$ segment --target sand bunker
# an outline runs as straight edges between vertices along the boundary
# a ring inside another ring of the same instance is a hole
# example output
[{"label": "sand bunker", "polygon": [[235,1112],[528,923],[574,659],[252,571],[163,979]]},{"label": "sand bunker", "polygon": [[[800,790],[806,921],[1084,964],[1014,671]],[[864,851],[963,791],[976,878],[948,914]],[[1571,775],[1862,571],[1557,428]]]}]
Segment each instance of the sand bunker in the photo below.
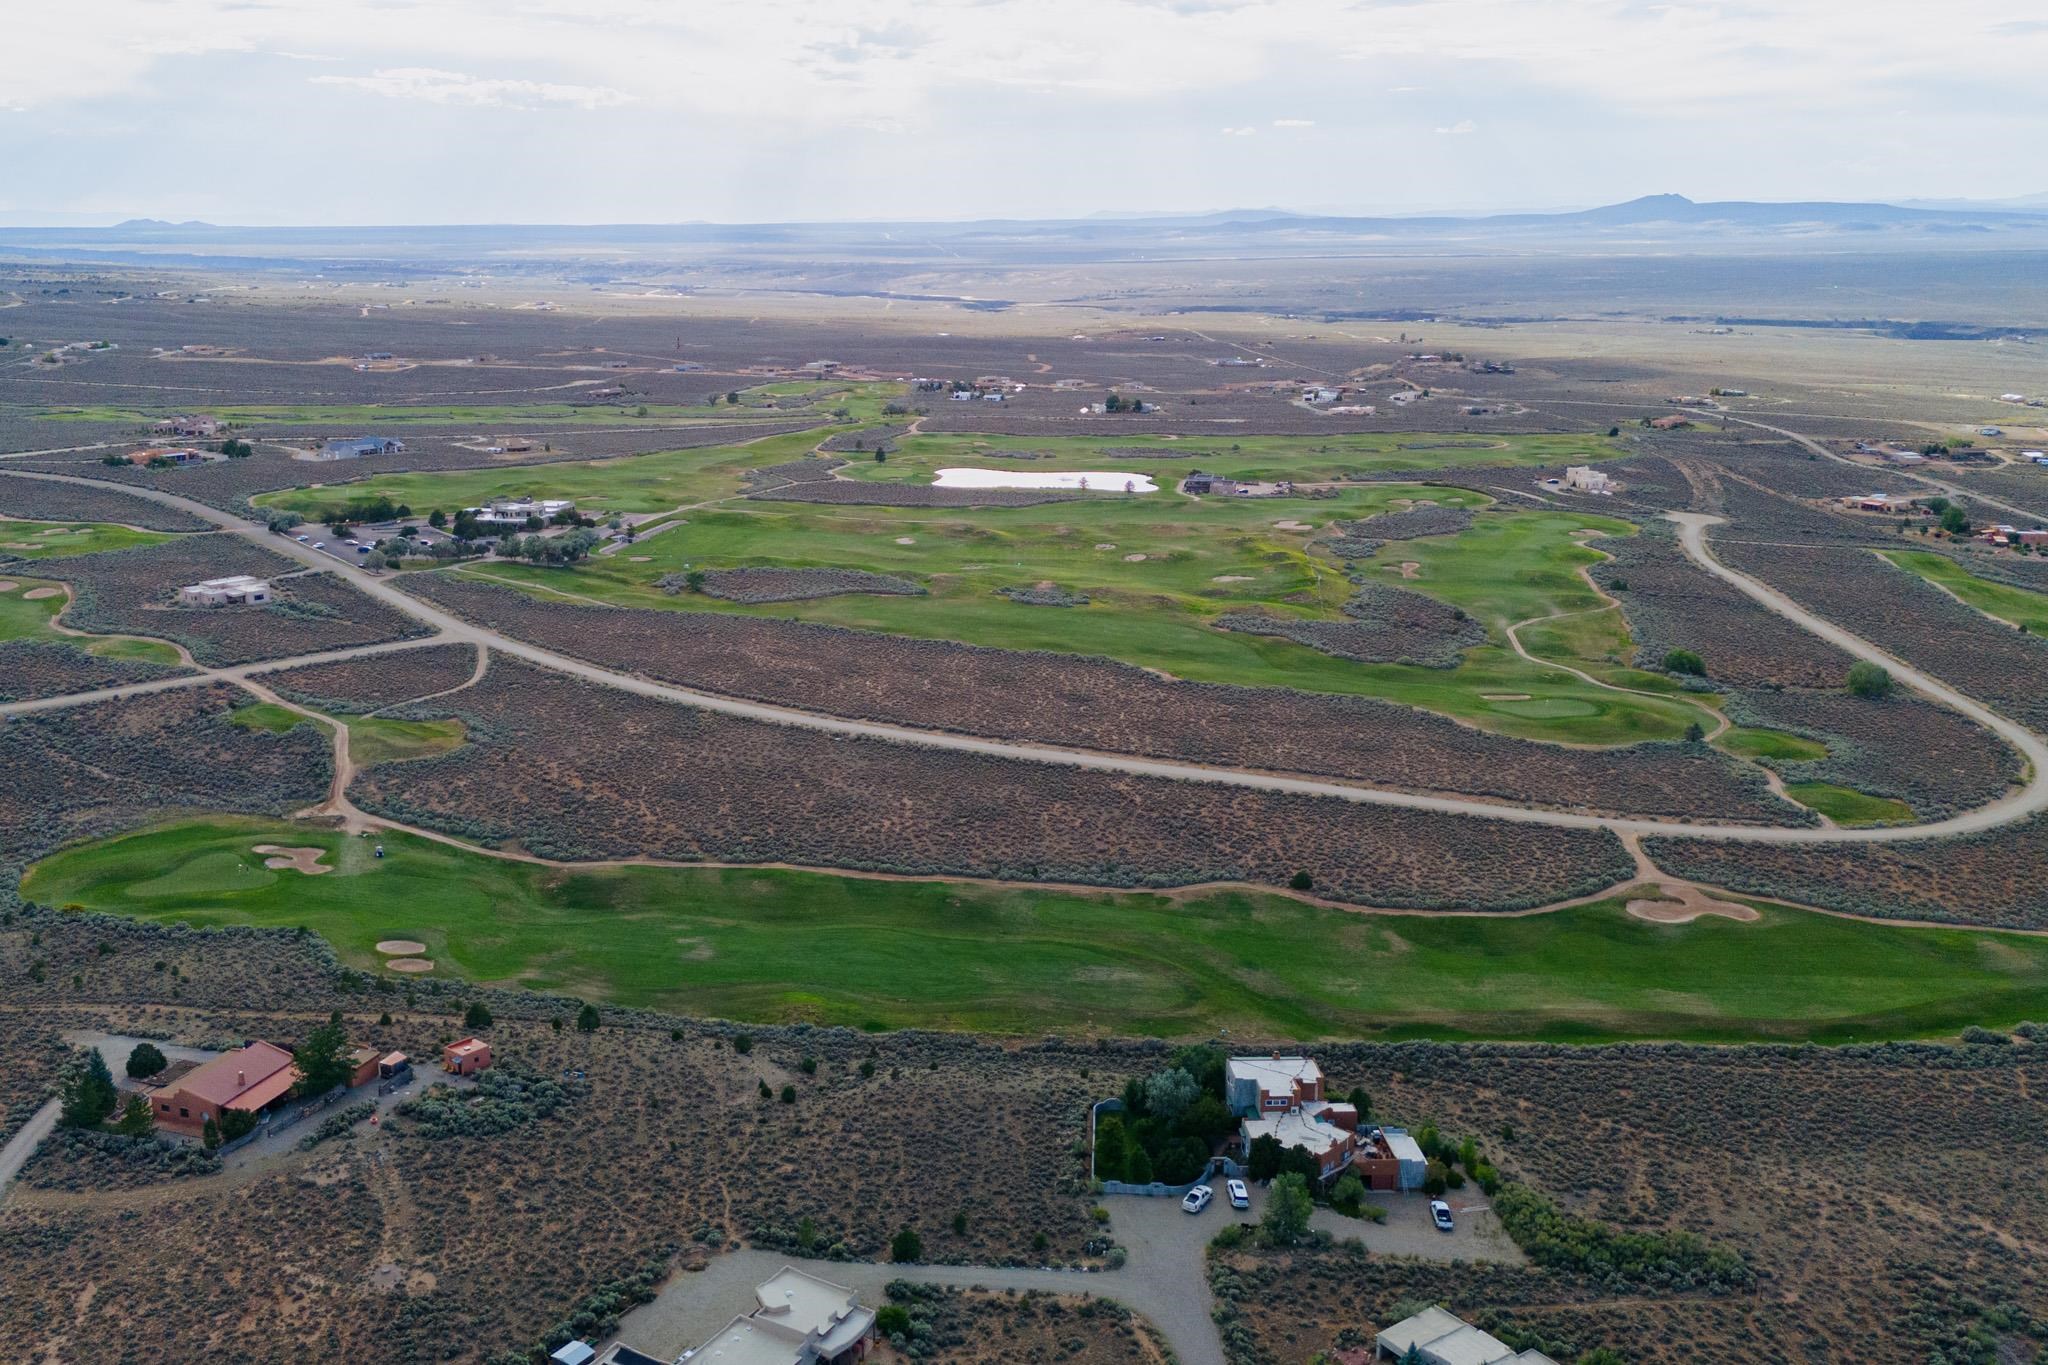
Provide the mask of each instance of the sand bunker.
[{"label": "sand bunker", "polygon": [[329,867],[318,862],[325,854],[325,850],[317,847],[287,847],[270,844],[261,844],[253,847],[253,853],[267,855],[263,866],[275,870],[292,869],[308,875],[323,874],[333,870]]},{"label": "sand bunker", "polygon": [[1303,532],[1313,530],[1313,525],[1298,520],[1284,519],[1273,523],[1274,528],[1289,531]]},{"label": "sand bunker", "polygon": [[628,557],[628,562],[639,563],[652,562],[652,556],[638,555]]},{"label": "sand bunker", "polygon": [[1094,544],[1094,549],[1098,551],[1114,551],[1117,547],[1115,543],[1105,542]]},{"label": "sand bunker", "polygon": [[433,971],[435,964],[429,959],[411,957],[390,960],[385,964],[390,970],[410,974],[421,974]]},{"label": "sand bunker", "polygon": [[1213,578],[1212,582],[1223,583],[1229,583],[1253,581],[1252,576],[1240,575],[1221,575]]},{"label": "sand bunker", "polygon": [[1148,556],[1142,552],[1123,555],[1124,562],[1134,563],[1146,561]]},{"label": "sand bunker", "polygon": [[422,943],[406,939],[386,939],[378,942],[375,946],[376,952],[388,956],[412,956],[424,953],[427,947]]},{"label": "sand bunker", "polygon": [[1481,699],[1490,702],[1526,701],[1532,699],[1531,694],[1515,693],[1497,693],[1493,694],[1481,694]]},{"label": "sand bunker", "polygon": [[1680,883],[1659,883],[1656,888],[1661,895],[1654,898],[1631,899],[1626,906],[1627,913],[1635,918],[1659,924],[1685,924],[1705,915],[1716,915],[1743,922],[1751,922],[1760,918],[1759,913],[1749,906],[1713,898],[1697,887]]},{"label": "sand bunker", "polygon": [[0,548],[34,550],[40,548],[35,542],[23,541],[11,541],[9,542],[0,542]]},{"label": "sand bunker", "polygon": [[1049,489],[1073,491],[1119,492],[1145,494],[1158,491],[1150,475],[1125,471],[1066,471],[1038,473],[990,470],[970,467],[949,467],[936,470],[933,486],[945,488],[1000,489]]},{"label": "sand bunker", "polygon": [[20,586],[18,582],[13,580],[0,580],[0,592],[10,592],[15,590]]},{"label": "sand bunker", "polygon": [[914,545],[916,542],[914,537],[903,536],[895,538],[894,543],[900,545]]},{"label": "sand bunker", "polygon": [[55,587],[41,587],[30,590],[24,594],[24,600],[40,600],[62,595],[62,590]]},{"label": "sand bunker", "polygon": [[1404,561],[1388,567],[1399,576],[1404,579],[1413,579],[1417,577],[1421,566],[1419,562],[1411,561]]}]

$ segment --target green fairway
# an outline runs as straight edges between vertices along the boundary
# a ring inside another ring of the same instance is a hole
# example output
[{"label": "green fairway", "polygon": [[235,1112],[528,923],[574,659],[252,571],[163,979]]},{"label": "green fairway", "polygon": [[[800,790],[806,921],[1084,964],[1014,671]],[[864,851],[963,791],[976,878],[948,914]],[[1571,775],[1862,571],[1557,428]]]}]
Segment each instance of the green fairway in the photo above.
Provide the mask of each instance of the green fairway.
[{"label": "green fairway", "polygon": [[1772,759],[1794,761],[1811,761],[1826,758],[1828,750],[1824,744],[1801,736],[1764,728],[1736,727],[1724,733],[1716,742],[1717,746],[1736,756],[1754,759]]},{"label": "green fairway", "polygon": [[1786,784],[1786,792],[1793,799],[1844,826],[1853,826],[1910,821],[1915,817],[1912,808],[1902,801],[1873,795],[1838,785],[1818,781]]},{"label": "green fairway", "polygon": [[[1768,906],[1755,924],[1708,917],[1684,926],[1638,922],[1612,902],[1530,917],[1369,916],[1258,894],[1082,894],[959,883],[893,881],[768,870],[637,868],[566,871],[498,860],[410,836],[386,835],[380,861],[367,841],[312,827],[243,818],[190,821],[70,848],[31,868],[22,891],[30,899],[170,922],[305,927],[329,940],[348,963],[376,970],[380,938],[418,939],[443,973],[703,1016],[1019,1033],[1208,1035],[1218,1028],[1312,1039],[1418,1037],[1595,1041],[1621,1038],[1866,1040],[1948,1034],[1971,1022],[2001,1026],[2048,1013],[2048,941],[2019,935],[1876,925]],[[256,843],[322,847],[335,871],[318,877],[264,868]]]},{"label": "green fairway", "polygon": [[230,714],[230,721],[241,728],[275,734],[286,733],[301,724],[315,723],[306,716],[271,702],[248,702],[233,709]]},{"label": "green fairway", "polygon": [[0,519],[0,559],[10,558],[32,560],[131,548],[168,541],[172,536],[110,524],[34,522]]},{"label": "green fairway", "polygon": [[1947,556],[1923,551],[1885,551],[1883,556],[1894,564],[1952,593],[1965,603],[1979,611],[2037,635],[2048,634],[2048,596],[1978,577]]},{"label": "green fairway", "polygon": [[1361,475],[1398,471],[1428,472],[1453,467],[1524,467],[1542,464],[1585,463],[1616,458],[1629,453],[1620,443],[1595,435],[1520,434],[1483,436],[1418,433],[1334,433],[1327,436],[1166,436],[1118,433],[1112,420],[1100,433],[1082,437],[1037,437],[967,434],[916,434],[890,444],[886,461],[874,462],[870,452],[841,452],[849,461],[847,477],[929,483],[931,473],[940,467],[983,464],[1035,472],[1068,469],[1112,468],[1151,475],[1162,489],[1194,469],[1249,481],[1330,482]]},{"label": "green fairway", "polygon": [[[61,584],[44,580],[14,577],[0,570],[0,581],[11,582],[17,586],[0,593],[0,640],[31,639],[55,640],[64,638],[51,628],[51,623],[65,604]],[[49,596],[31,599],[28,593],[54,589]]]},{"label": "green fairway", "polygon": [[[1120,496],[1030,507],[974,510],[812,506],[737,501],[690,512],[682,526],[569,571],[495,562],[471,571],[498,582],[622,606],[747,613],[989,646],[1105,656],[1188,679],[1378,697],[1438,712],[1518,737],[1601,744],[1680,738],[1691,723],[1713,724],[1715,717],[1665,679],[1624,667],[1630,644],[1620,612],[1605,608],[1577,570],[1601,558],[1575,532],[1631,533],[1627,524],[1582,514],[1489,507],[1477,493],[1391,484],[1356,487],[1310,504]],[[1486,625],[1490,642],[1467,652],[1456,669],[1352,662],[1284,639],[1218,630],[1217,617],[1245,608],[1330,620],[1357,589],[1315,540],[1333,520],[1365,518],[1422,499],[1480,509],[1475,525],[1463,533],[1389,544],[1360,570],[1375,579],[1441,598]],[[760,564],[857,569],[906,576],[928,587],[926,597],[849,596],[749,606],[661,590],[658,580],[694,568]],[[1506,648],[1509,622],[1574,612],[1550,632],[1531,626],[1523,636],[1532,653],[1595,672],[1612,683],[1667,695],[1641,696],[1607,690]],[[1011,602],[997,590],[1045,581],[1089,597],[1086,607],[1050,608]]]},{"label": "green fairway", "polygon": [[427,757],[453,750],[464,742],[464,728],[460,720],[412,721],[380,717],[345,717],[349,735],[349,750],[352,760],[359,766]]}]

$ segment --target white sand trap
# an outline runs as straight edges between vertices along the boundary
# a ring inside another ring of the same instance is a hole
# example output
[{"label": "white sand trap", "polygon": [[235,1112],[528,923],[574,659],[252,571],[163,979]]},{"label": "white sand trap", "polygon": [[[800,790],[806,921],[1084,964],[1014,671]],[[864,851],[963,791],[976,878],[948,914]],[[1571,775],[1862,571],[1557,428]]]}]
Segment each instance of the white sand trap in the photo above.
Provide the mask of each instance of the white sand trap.
[{"label": "white sand trap", "polygon": [[1123,555],[1124,562],[1131,563],[1143,562],[1147,560],[1148,556],[1142,552]]},{"label": "white sand trap", "polygon": [[384,965],[394,971],[410,974],[421,974],[433,971],[435,965],[433,960],[415,957],[392,959]]},{"label": "white sand trap", "polygon": [[[70,528],[60,527],[54,527],[38,532],[38,537],[46,537],[71,534]],[[80,533],[84,533],[84,529],[80,527]]]},{"label": "white sand trap", "polygon": [[307,875],[317,875],[329,872],[333,869],[319,862],[326,850],[316,847],[288,847],[271,844],[260,844],[253,847],[252,852],[265,856],[264,867],[276,870],[295,870]]},{"label": "white sand trap", "polygon": [[0,593],[15,591],[20,586],[17,580],[0,580]]},{"label": "white sand trap", "polygon": [[1493,702],[1515,702],[1531,700],[1531,694],[1513,693],[1497,693],[1493,694],[1481,694],[1481,700]]},{"label": "white sand trap", "polygon": [[1123,492],[1146,494],[1158,491],[1151,476],[1142,473],[1111,471],[1066,471],[1044,472],[1004,471],[965,467],[950,467],[936,470],[934,487],[984,489],[1055,489],[1069,491]]},{"label": "white sand trap", "polygon": [[1103,542],[1094,544],[1094,550],[1106,552],[1117,550],[1117,544],[1109,542]]},{"label": "white sand trap", "polygon": [[1627,913],[1635,918],[1659,924],[1685,924],[1708,914],[1750,923],[1760,918],[1759,912],[1749,906],[1717,899],[1690,885],[1659,884],[1657,888],[1663,895],[1656,898],[1631,899],[1626,906]]},{"label": "white sand trap", "polygon": [[404,939],[386,939],[378,942],[375,946],[376,952],[388,956],[412,956],[424,953],[427,949],[424,944],[416,941]]},{"label": "white sand trap", "polygon": [[914,545],[916,542],[914,537],[904,536],[895,538],[894,543],[900,545]]},{"label": "white sand trap", "polygon": [[1212,582],[1223,583],[1230,583],[1254,581],[1252,576],[1240,575],[1221,575],[1213,578]]},{"label": "white sand trap", "polygon": [[651,562],[653,557],[642,555],[628,556],[628,562],[639,563]]},{"label": "white sand trap", "polygon": [[1313,525],[1298,520],[1284,519],[1273,523],[1274,527],[1281,530],[1301,532],[1309,531],[1314,529]]},{"label": "white sand trap", "polygon": [[41,587],[30,590],[24,594],[24,600],[40,600],[62,595],[62,590],[54,587]]},{"label": "white sand trap", "polygon": [[10,541],[8,542],[0,542],[0,548],[34,550],[40,548],[34,541]]},{"label": "white sand trap", "polygon": [[1421,566],[1419,562],[1411,561],[1405,561],[1387,567],[1404,579],[1413,579],[1417,577]]}]

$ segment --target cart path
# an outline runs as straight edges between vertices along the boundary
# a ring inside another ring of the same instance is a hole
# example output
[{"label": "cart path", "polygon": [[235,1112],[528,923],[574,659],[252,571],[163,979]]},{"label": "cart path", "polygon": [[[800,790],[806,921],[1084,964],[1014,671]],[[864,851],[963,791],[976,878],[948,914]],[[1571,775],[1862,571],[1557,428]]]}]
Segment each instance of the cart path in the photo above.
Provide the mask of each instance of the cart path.
[{"label": "cart path", "polygon": [[[392,645],[360,647],[359,652],[439,642],[482,644],[505,656],[626,693],[747,719],[831,733],[1081,769],[1213,784],[1558,828],[1779,844],[1897,842],[1979,832],[2028,818],[2048,808],[2048,747],[2038,737],[1851,634],[1814,617],[1781,594],[1719,564],[1705,547],[1702,529],[1716,519],[1676,512],[1686,553],[1708,571],[1738,587],[1762,605],[1862,658],[1881,662],[1912,685],[1984,724],[2023,752],[2032,766],[2026,786],[1987,806],[1931,824],[1848,829],[1761,826],[1613,816],[1505,805],[1472,798],[1429,795],[1257,771],[992,739],[845,718],[703,692],[603,668],[482,627],[398,589],[392,582],[203,503],[170,493],[122,486],[123,491],[187,511],[271,551],[326,570],[375,599],[439,631],[437,636]],[[0,707],[0,716],[76,703],[76,697]],[[24,477],[96,487],[117,486],[81,476],[21,473]],[[161,682],[80,695],[93,700],[162,687]],[[272,661],[239,668],[253,673],[280,666]]]}]

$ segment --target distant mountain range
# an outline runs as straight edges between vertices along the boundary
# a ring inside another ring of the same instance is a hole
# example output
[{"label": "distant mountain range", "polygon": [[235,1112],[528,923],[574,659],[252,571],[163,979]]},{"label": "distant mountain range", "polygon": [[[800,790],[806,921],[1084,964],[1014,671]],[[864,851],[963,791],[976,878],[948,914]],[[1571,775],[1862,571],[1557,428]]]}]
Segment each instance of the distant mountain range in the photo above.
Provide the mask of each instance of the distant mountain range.
[{"label": "distant mountain range", "polygon": [[2048,194],[1986,205],[1731,201],[1697,202],[1678,194],[1658,194],[1585,210],[1467,216],[1451,214],[1359,216],[1301,213],[1267,207],[1184,214],[1104,214],[1082,219],[730,224],[488,225],[253,227],[134,218],[109,227],[0,227],[0,253],[18,257],[318,268],[341,263],[432,264],[479,259],[484,251],[532,266],[598,250],[621,260],[682,260],[710,250],[903,263],[928,253],[980,264],[1132,259],[1163,255],[1298,255],[1385,251],[1602,251],[1669,248],[1694,252],[1823,249],[1843,251],[1944,250],[1997,247],[2048,249]]}]

